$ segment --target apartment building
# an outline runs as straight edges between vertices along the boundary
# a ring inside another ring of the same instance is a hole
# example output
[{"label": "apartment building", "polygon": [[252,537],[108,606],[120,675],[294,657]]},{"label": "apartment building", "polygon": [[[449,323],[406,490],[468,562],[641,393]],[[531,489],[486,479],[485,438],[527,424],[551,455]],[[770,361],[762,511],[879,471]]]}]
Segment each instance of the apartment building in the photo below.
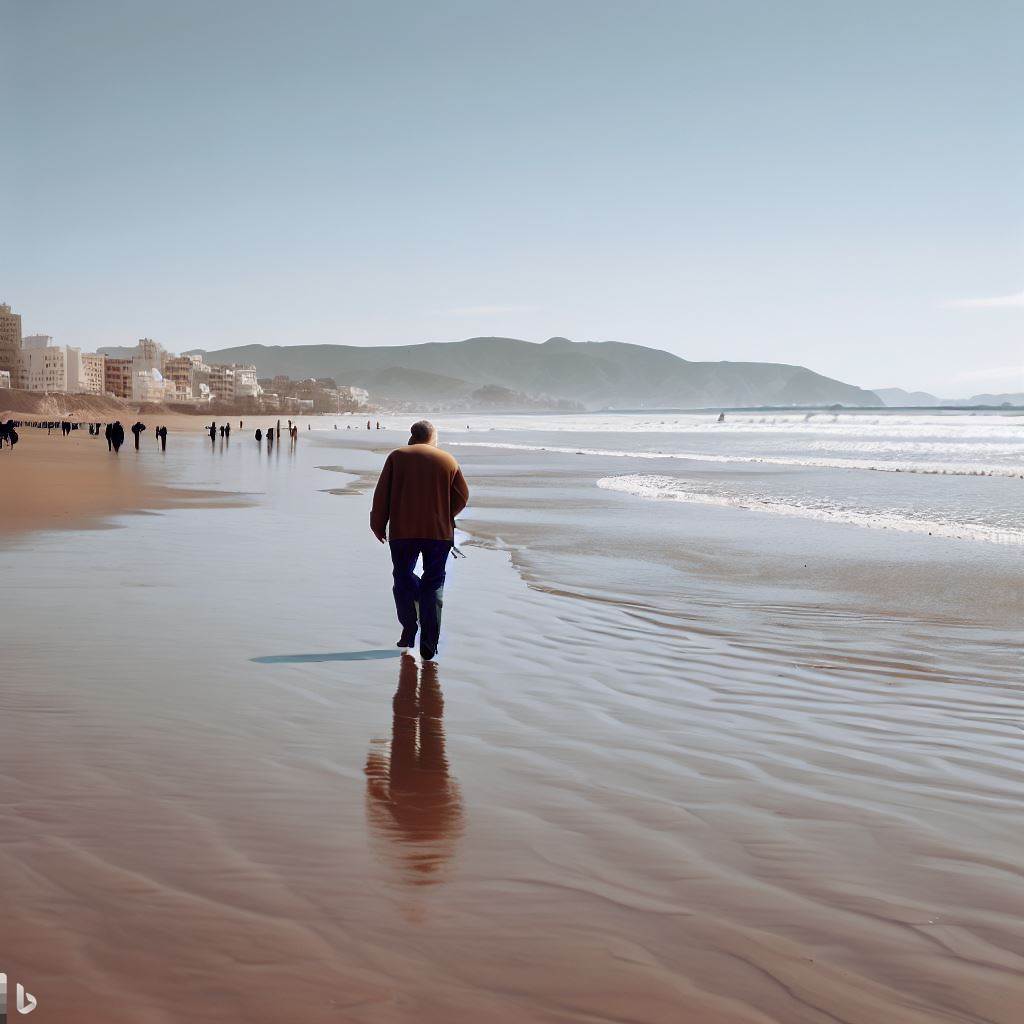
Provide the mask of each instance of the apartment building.
[{"label": "apartment building", "polygon": [[256,366],[252,364],[234,364],[234,375],[235,399],[258,398],[262,390],[258,382]]},{"label": "apartment building", "polygon": [[21,356],[20,377],[21,385],[28,390],[46,392],[69,392],[75,390],[80,353],[80,349],[54,345],[50,336],[35,335],[24,338]]},{"label": "apartment building", "polygon": [[103,391],[118,398],[127,399],[132,398],[133,385],[132,381],[133,373],[133,358],[121,358],[106,356],[104,362],[104,380]]},{"label": "apartment building", "polygon": [[210,364],[209,390],[211,399],[222,401],[233,401],[235,397],[235,372],[233,366],[225,364]]},{"label": "apartment building", "polygon": [[20,374],[20,361],[22,346],[22,323],[20,314],[14,313],[9,305],[0,303],[0,370],[8,373],[11,380],[11,386],[18,387]]},{"label": "apartment building", "polygon": [[0,370],[0,389],[11,389],[11,376],[9,371],[5,370]]},{"label": "apartment building", "polygon": [[97,353],[80,353],[80,364],[81,370],[79,382],[79,390],[85,393],[97,395],[103,395],[105,388],[105,357]]},{"label": "apartment building", "polygon": [[135,372],[149,372],[156,370],[162,373],[164,361],[167,357],[167,353],[163,346],[152,339],[143,338],[138,341],[133,358]]},{"label": "apartment building", "polygon": [[163,364],[163,374],[166,386],[167,400],[176,401],[190,401],[197,396],[197,384],[205,380],[203,359],[201,355],[184,354],[179,356],[166,355]]}]

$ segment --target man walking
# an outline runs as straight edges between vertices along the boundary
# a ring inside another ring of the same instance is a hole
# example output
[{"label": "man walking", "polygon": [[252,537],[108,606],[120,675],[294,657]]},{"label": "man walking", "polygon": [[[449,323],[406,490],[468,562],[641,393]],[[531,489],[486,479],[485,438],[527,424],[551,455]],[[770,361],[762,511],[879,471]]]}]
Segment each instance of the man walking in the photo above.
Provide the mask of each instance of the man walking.
[{"label": "man walking", "polygon": [[[439,638],[446,562],[453,545],[455,517],[466,507],[469,495],[468,487],[458,464],[452,456],[438,448],[436,428],[426,420],[412,425],[408,446],[390,452],[375,489],[370,519],[371,530],[381,543],[389,542],[393,562],[394,596],[402,634],[397,646],[407,648],[414,646],[418,628],[420,632],[420,654],[426,661],[435,658]],[[423,564],[422,577],[417,577],[414,570],[420,556]]]}]

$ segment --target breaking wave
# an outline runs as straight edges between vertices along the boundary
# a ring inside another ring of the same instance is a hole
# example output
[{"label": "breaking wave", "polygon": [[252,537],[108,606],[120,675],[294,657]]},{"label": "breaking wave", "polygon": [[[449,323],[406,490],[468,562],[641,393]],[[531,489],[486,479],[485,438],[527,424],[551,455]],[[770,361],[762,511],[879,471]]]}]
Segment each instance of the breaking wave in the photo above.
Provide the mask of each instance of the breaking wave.
[{"label": "breaking wave", "polygon": [[634,451],[615,449],[524,444],[511,442],[499,442],[455,441],[450,446],[514,450],[628,459],[693,461],[724,464],[758,464],[937,475],[966,476],[994,476],[1024,479],[1024,465],[972,464],[877,458],[839,458],[778,455],[734,455],[704,452],[658,451]]},{"label": "breaking wave", "polygon": [[649,474],[630,474],[600,478],[596,485],[603,489],[627,493],[641,498],[667,500],[733,508],[876,529],[887,529],[951,538],[1024,546],[1024,529],[919,517],[909,510],[872,510],[849,507],[832,501],[737,493],[715,488],[704,483],[666,476]]}]

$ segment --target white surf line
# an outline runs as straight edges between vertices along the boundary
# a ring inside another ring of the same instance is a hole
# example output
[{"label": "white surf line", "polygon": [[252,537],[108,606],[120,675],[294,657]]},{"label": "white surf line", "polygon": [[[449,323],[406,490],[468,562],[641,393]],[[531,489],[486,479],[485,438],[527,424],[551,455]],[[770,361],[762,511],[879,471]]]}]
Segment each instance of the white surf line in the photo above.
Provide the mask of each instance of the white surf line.
[{"label": "white surf line", "polygon": [[954,539],[972,540],[1016,546],[1024,545],[1024,531],[989,526],[982,524],[960,524],[929,520],[917,520],[891,513],[878,513],[835,507],[828,508],[807,506],[792,502],[734,495],[718,495],[679,488],[680,482],[670,477],[634,474],[617,477],[605,477],[596,481],[598,487],[652,500],[666,500],[769,513],[826,522],[840,523],[874,529],[889,529]]},{"label": "white surf line", "polygon": [[686,452],[635,452],[619,450],[533,445],[504,442],[477,442],[451,441],[450,446],[470,447],[606,457],[652,460],[664,459],[729,464],[764,464],[818,468],[829,468],[932,475],[969,476],[993,476],[1024,479],[1024,466],[975,466],[968,468],[956,468],[943,463],[917,463],[891,462],[857,459],[820,459],[793,457],[745,456]]}]

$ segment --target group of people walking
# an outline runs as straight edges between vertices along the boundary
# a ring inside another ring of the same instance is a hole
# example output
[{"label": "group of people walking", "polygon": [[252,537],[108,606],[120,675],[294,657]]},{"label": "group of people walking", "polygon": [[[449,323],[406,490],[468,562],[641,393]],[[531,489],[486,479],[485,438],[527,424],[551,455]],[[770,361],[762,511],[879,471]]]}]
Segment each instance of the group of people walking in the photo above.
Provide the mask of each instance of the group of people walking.
[{"label": "group of people walking", "polygon": [[0,449],[2,449],[6,441],[9,450],[13,450],[19,439],[16,427],[15,421],[9,420],[6,422],[0,422]]},{"label": "group of people walking", "polygon": [[[264,432],[261,428],[257,428],[254,435],[256,441],[261,444],[265,436],[267,442],[268,450],[272,449],[275,441],[280,442],[282,427],[279,419],[275,426],[271,426]],[[293,450],[297,445],[298,438],[299,434],[297,425],[288,420],[286,432]]]}]

